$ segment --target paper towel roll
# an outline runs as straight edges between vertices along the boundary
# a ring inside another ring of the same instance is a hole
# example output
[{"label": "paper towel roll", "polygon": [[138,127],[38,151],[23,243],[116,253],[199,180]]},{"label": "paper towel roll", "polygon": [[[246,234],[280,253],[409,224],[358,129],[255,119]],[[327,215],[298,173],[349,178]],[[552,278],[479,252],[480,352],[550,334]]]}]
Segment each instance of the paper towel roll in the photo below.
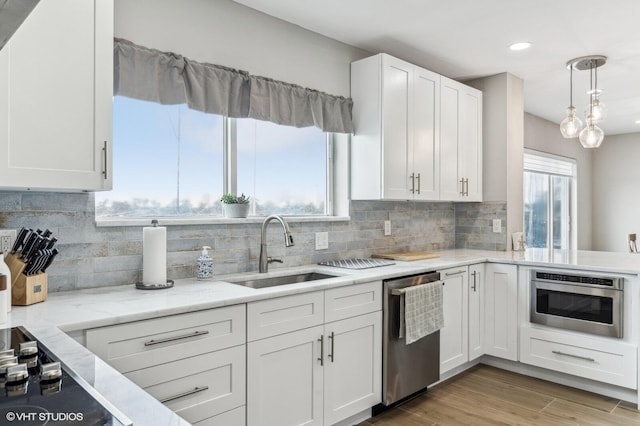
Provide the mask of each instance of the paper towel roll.
[{"label": "paper towel roll", "polygon": [[163,284],[167,282],[166,243],[166,227],[143,227],[143,284]]}]

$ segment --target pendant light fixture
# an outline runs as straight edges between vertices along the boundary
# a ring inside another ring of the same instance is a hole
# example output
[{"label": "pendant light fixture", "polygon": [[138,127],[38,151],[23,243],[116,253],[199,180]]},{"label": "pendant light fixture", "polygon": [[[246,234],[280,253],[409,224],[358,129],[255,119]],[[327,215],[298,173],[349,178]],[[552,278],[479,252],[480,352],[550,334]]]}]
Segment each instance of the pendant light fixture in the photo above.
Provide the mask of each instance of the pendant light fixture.
[{"label": "pendant light fixture", "polygon": [[584,125],[580,118],[575,115],[575,107],[573,106],[572,95],[572,83],[573,79],[572,75],[573,71],[573,67],[569,65],[570,73],[570,104],[567,110],[567,117],[561,122],[560,127],[561,133],[564,138],[573,138],[578,136]]},{"label": "pendant light fixture", "polygon": [[[604,105],[600,100],[600,92],[597,88],[597,69],[605,64],[607,57],[598,55],[596,56],[587,56],[573,59],[567,62],[567,66],[570,70],[570,105],[567,109],[567,117],[561,122],[560,129],[564,138],[572,138],[578,136],[583,147],[588,148],[598,148],[604,139],[604,132],[596,124],[604,119],[606,114],[606,109]],[[586,113],[586,124],[583,129],[582,121],[575,114],[575,108],[572,103],[572,73],[574,69],[579,71],[586,70],[590,70],[590,84],[588,93],[589,97],[589,103]],[[595,76],[595,86],[594,83],[594,74]]]}]

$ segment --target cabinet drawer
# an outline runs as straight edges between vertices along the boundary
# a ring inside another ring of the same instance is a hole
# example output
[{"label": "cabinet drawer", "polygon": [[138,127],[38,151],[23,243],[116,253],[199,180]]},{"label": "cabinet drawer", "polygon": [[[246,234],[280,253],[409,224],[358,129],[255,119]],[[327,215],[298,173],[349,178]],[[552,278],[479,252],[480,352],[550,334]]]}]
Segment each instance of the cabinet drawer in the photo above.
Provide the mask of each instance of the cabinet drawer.
[{"label": "cabinet drawer", "polygon": [[325,291],[325,322],[331,322],[343,319],[374,312],[382,309],[382,281],[373,282],[331,289]]},{"label": "cabinet drawer", "polygon": [[248,341],[252,341],[310,327],[322,324],[324,320],[324,291],[319,291],[254,302],[247,305],[247,329]]},{"label": "cabinet drawer", "polygon": [[576,335],[524,327],[521,330],[521,362],[581,377],[632,389],[637,389],[637,347],[625,343],[592,339]]},{"label": "cabinet drawer", "polygon": [[232,306],[129,323],[89,330],[86,333],[87,348],[119,371],[124,373],[241,344],[245,342],[246,330],[245,305]]},{"label": "cabinet drawer", "polygon": [[246,426],[246,407],[242,406],[224,413],[193,423],[194,426]]},{"label": "cabinet drawer", "polygon": [[191,423],[195,423],[244,405],[245,401],[245,382],[246,361],[245,344],[235,347],[198,356],[168,363],[124,374],[131,380],[172,410]]}]

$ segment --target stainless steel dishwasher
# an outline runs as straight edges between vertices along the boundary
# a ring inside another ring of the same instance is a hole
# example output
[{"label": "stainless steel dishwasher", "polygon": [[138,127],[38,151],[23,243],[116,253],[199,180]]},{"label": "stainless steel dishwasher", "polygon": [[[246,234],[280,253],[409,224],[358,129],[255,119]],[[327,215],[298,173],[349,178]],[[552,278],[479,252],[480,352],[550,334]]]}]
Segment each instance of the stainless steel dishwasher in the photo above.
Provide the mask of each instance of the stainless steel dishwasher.
[{"label": "stainless steel dishwasher", "polygon": [[403,303],[402,289],[440,280],[440,272],[431,272],[422,274],[383,281],[383,359],[382,384],[383,388],[382,405],[373,411],[378,412],[400,400],[424,389],[429,385],[439,380],[440,350],[439,330],[407,346],[404,333],[400,334],[400,303]]}]

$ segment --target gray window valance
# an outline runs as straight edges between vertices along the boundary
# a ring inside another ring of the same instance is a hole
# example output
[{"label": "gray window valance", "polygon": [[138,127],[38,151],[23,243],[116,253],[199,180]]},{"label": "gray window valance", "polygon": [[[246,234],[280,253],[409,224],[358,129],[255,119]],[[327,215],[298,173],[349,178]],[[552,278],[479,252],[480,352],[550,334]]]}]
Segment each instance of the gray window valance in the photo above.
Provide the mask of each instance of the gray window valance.
[{"label": "gray window valance", "polygon": [[142,47],[122,39],[114,39],[114,94],[168,105],[185,103],[192,109],[234,118],[251,118],[298,127],[316,126],[326,132],[353,133],[352,114],[352,100],[287,83],[249,74],[248,72],[211,64],[195,62],[177,54]]}]

